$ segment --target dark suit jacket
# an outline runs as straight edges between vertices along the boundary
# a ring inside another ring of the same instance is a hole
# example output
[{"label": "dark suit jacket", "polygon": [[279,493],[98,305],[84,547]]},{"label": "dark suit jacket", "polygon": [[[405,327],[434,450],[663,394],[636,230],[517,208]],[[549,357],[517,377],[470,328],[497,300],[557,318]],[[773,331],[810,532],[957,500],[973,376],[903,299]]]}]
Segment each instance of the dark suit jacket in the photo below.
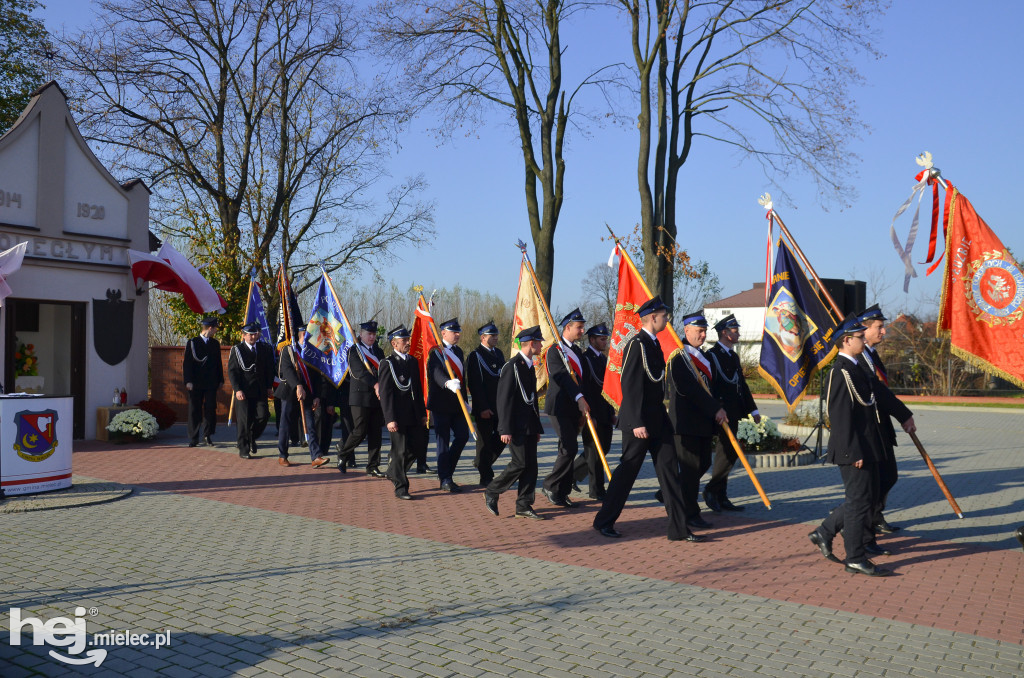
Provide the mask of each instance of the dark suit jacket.
[{"label": "dark suit jacket", "polygon": [[472,400],[472,409],[475,417],[487,409],[497,413],[497,387],[501,368],[506,362],[501,350],[496,347],[492,351],[479,346],[467,356],[466,367],[466,378],[468,382],[468,390]]},{"label": "dark suit jacket", "polygon": [[739,357],[735,351],[728,351],[717,342],[706,354],[712,363],[714,376],[711,386],[713,395],[720,401],[728,416],[730,424],[734,424],[745,417],[757,408],[748,386],[743,375],[742,367]]},{"label": "dark suit jacket", "polygon": [[827,385],[830,434],[826,459],[838,465],[849,465],[863,459],[866,465],[877,464],[883,457],[882,441],[875,407],[871,405],[862,405],[858,400],[868,403],[872,402],[873,392],[872,385],[864,370],[842,355],[838,355],[828,376]]},{"label": "dark suit jacket", "polygon": [[577,418],[581,416],[576,402],[577,396],[584,394],[583,385],[590,379],[589,368],[584,358],[582,350],[574,344],[567,349],[580,361],[582,376],[577,384],[575,373],[570,371],[560,353],[560,349],[565,349],[565,343],[559,338],[560,343],[552,346],[548,350],[546,356],[546,366],[549,377],[547,392],[545,400],[545,412],[550,415],[558,417]]},{"label": "dark suit jacket", "polygon": [[[354,407],[364,407],[371,408],[380,406],[380,402],[373,388],[377,384],[379,371],[372,363],[364,364],[364,359],[360,352],[358,345],[353,345],[349,350],[349,376],[345,380],[351,382],[349,394],[349,406]],[[371,351],[381,362],[384,358],[384,352],[376,343],[371,347]]]},{"label": "dark suit jacket", "polygon": [[[669,414],[676,434],[704,437],[711,437],[718,428],[714,420],[715,415],[721,407],[720,403],[705,386],[704,376],[698,371],[696,376],[687,363],[688,357],[681,351],[673,356],[668,366]],[[712,363],[712,382],[714,378],[714,367]]]},{"label": "dark suit jacket", "polygon": [[521,353],[516,353],[501,369],[498,383],[497,394],[498,434],[517,436],[543,434],[536,397],[536,373],[533,367],[528,366]]},{"label": "dark suit jacket", "polygon": [[[879,378],[865,359],[859,359],[858,363],[869,377],[876,397],[880,415],[880,427],[883,438],[889,445],[896,446],[896,434],[891,418],[895,418],[902,424],[913,416],[912,412]],[[886,373],[885,367],[878,353],[866,347],[865,352],[870,352],[870,360],[881,368],[882,372]]]},{"label": "dark suit jacket", "polygon": [[[297,386],[302,385],[306,390],[308,399],[318,398],[321,390],[321,382],[325,381],[319,373],[307,366],[305,371],[309,378],[308,384],[293,360],[292,351],[289,347],[285,347],[278,360],[278,377],[280,381],[273,396],[282,400],[296,400]],[[294,355],[295,359],[301,361],[300,356]]]},{"label": "dark suit jacket", "polygon": [[259,341],[255,344],[256,354],[243,342],[234,345],[229,353],[228,370],[229,379],[234,392],[242,391],[247,398],[255,398],[266,397],[267,392],[273,385],[275,374],[274,351],[266,342]]},{"label": "dark suit jacket", "polygon": [[[456,395],[443,386],[450,378],[439,349],[431,351],[428,360],[428,386],[427,409],[436,412],[451,414],[461,414],[462,410]],[[456,345],[451,349],[462,364],[463,376],[461,380],[461,388],[463,399],[468,400],[467,382],[465,376],[465,369],[466,360],[461,348]],[[456,379],[460,377],[453,365],[453,373]]]},{"label": "dark suit jacket", "polygon": [[664,384],[665,360],[661,349],[645,331],[641,331],[631,339],[624,350],[621,377],[622,402],[620,406],[618,427],[624,431],[630,431],[635,428],[646,427],[650,436],[657,437],[664,435],[672,435],[671,426],[666,415],[663,401],[664,395]]},{"label": "dark suit jacket", "polygon": [[419,364],[415,357],[410,355],[403,359],[392,353],[381,364],[379,383],[380,398],[385,423],[396,422],[399,427],[418,425],[422,426],[422,421],[426,416],[421,384],[419,377]]},{"label": "dark suit jacket", "polygon": [[584,395],[591,409],[591,417],[596,424],[612,425],[615,417],[614,407],[602,396],[604,377],[608,359],[604,354],[596,353],[589,348],[583,352],[589,378],[584,383]]},{"label": "dark suit jacket", "polygon": [[220,343],[214,337],[204,341],[203,337],[194,337],[187,342],[184,350],[183,363],[183,375],[185,384],[192,383],[194,389],[217,389],[223,384],[224,380]]}]

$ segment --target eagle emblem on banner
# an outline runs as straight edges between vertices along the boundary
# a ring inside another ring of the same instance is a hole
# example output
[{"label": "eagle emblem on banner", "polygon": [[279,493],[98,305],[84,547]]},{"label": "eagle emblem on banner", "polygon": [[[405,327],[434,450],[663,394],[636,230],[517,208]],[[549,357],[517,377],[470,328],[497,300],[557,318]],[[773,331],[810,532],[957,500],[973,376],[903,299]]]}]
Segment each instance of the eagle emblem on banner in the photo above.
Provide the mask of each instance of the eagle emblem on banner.
[{"label": "eagle emblem on banner", "polygon": [[978,320],[984,322],[990,326],[1009,324],[1021,319],[1024,314],[1024,275],[1012,259],[1003,258],[1003,252],[999,250],[982,252],[982,257],[973,261],[967,266],[963,280],[968,306]]},{"label": "eagle emblem on banner", "polygon": [[56,426],[58,415],[54,409],[48,409],[40,412],[22,411],[15,414],[14,422],[17,432],[16,440],[13,447],[18,456],[27,461],[34,462],[43,461],[53,454],[57,447]]}]

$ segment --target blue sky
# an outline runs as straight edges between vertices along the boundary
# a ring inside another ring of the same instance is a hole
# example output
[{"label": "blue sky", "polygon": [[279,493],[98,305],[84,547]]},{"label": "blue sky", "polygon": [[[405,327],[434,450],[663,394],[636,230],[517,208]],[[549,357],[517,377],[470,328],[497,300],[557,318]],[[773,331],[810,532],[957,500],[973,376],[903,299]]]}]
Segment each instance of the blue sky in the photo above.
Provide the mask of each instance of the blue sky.
[{"label": "blue sky", "polygon": [[[918,170],[914,156],[928,149],[946,178],[954,182],[1003,241],[1019,255],[1024,251],[1024,231],[1021,227],[1015,159],[1023,144],[1020,119],[1024,44],[1019,33],[1024,4],[1004,0],[969,3],[940,0],[898,0],[879,22],[881,60],[862,58],[857,65],[866,82],[851,93],[871,131],[850,148],[861,160],[851,164],[860,196],[846,210],[818,205],[812,179],[795,175],[784,185],[793,203],[775,206],[822,277],[886,279],[892,284],[881,299],[889,308],[914,310],[939,300],[939,272],[926,279],[921,265],[907,295],[902,294],[902,266],[889,239],[889,225],[895,211],[909,194]],[[430,185],[428,198],[436,202],[437,237],[433,248],[405,253],[403,262],[380,273],[400,285],[421,284],[428,288],[459,285],[498,293],[510,301],[516,292],[519,256],[512,243],[519,238],[529,241],[518,143],[512,126],[494,116],[490,124],[443,143],[427,132],[430,120],[415,121],[392,156],[391,173],[395,181],[423,172]],[[757,196],[772,189],[756,162],[739,158],[725,146],[704,141],[695,150],[681,172],[679,239],[695,259],[706,259],[723,283],[723,297],[735,294],[763,279],[766,224]],[[552,307],[565,308],[580,297],[580,279],[593,265],[608,258],[605,221],[622,234],[640,220],[636,184],[636,129],[607,125],[568,139],[565,200],[555,240],[556,260]],[[566,40],[569,59],[576,50],[627,50],[629,32],[609,18],[601,25],[591,23]],[[88,24],[94,3],[77,0],[49,0],[41,14],[51,31],[74,30]],[[913,256],[921,262],[926,252],[927,234],[922,227]],[[896,224],[902,240],[910,226],[909,213]]]}]

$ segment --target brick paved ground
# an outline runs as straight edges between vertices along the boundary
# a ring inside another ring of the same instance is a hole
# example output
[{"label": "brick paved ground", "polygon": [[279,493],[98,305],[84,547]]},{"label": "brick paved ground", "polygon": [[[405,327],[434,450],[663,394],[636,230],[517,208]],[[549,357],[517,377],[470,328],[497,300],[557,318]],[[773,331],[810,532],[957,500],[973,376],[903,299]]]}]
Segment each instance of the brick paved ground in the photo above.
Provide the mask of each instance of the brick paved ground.
[{"label": "brick paved ground", "polygon": [[[1024,557],[1008,533],[1024,519],[1024,493],[1017,445],[1024,432],[1024,412],[981,412],[919,407],[920,434],[968,517],[957,521],[914,450],[900,446],[901,481],[894,493],[889,519],[907,526],[891,543],[897,555],[881,559],[900,576],[882,580],[847,575],[818,556],[805,534],[841,496],[836,469],[818,466],[758,472],[776,508],[757,508],[750,481],[734,475],[732,495],[750,508],[742,517],[712,516],[711,542],[695,545],[666,542],[664,513],[650,498],[654,484],[649,466],[618,526],[627,538],[606,541],[589,529],[594,503],[571,512],[537,503],[550,520],[540,523],[486,515],[479,490],[442,496],[433,480],[413,477],[414,502],[397,502],[385,481],[368,479],[363,473],[278,467],[271,458],[241,461],[226,444],[214,449],[176,447],[173,438],[140,450],[81,443],[74,459],[76,474],[142,486],[136,495],[108,505],[0,516],[3,601],[41,618],[72,615],[75,606],[96,607],[97,615],[87,618],[90,633],[113,628],[141,632],[172,628],[172,646],[162,649],[113,647],[101,667],[82,670],[94,675],[436,675],[726,675],[831,676],[926,675],[1021,676],[1024,672]],[[63,675],[69,668],[45,655],[46,648],[12,647],[0,643],[0,676]],[[467,459],[458,480],[471,488],[473,477]],[[542,473],[555,451],[546,437]],[[503,515],[512,511],[512,496],[501,498]]]}]

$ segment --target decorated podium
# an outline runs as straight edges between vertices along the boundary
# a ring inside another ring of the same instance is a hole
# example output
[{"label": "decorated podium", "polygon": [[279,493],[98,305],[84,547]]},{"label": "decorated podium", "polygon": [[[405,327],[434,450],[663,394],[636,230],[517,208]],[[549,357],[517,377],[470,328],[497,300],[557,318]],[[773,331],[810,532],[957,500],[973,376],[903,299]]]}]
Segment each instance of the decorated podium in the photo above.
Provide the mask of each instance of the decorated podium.
[{"label": "decorated podium", "polygon": [[0,395],[0,487],[7,495],[30,494],[66,488],[72,486],[72,451],[73,399],[69,396]]}]

